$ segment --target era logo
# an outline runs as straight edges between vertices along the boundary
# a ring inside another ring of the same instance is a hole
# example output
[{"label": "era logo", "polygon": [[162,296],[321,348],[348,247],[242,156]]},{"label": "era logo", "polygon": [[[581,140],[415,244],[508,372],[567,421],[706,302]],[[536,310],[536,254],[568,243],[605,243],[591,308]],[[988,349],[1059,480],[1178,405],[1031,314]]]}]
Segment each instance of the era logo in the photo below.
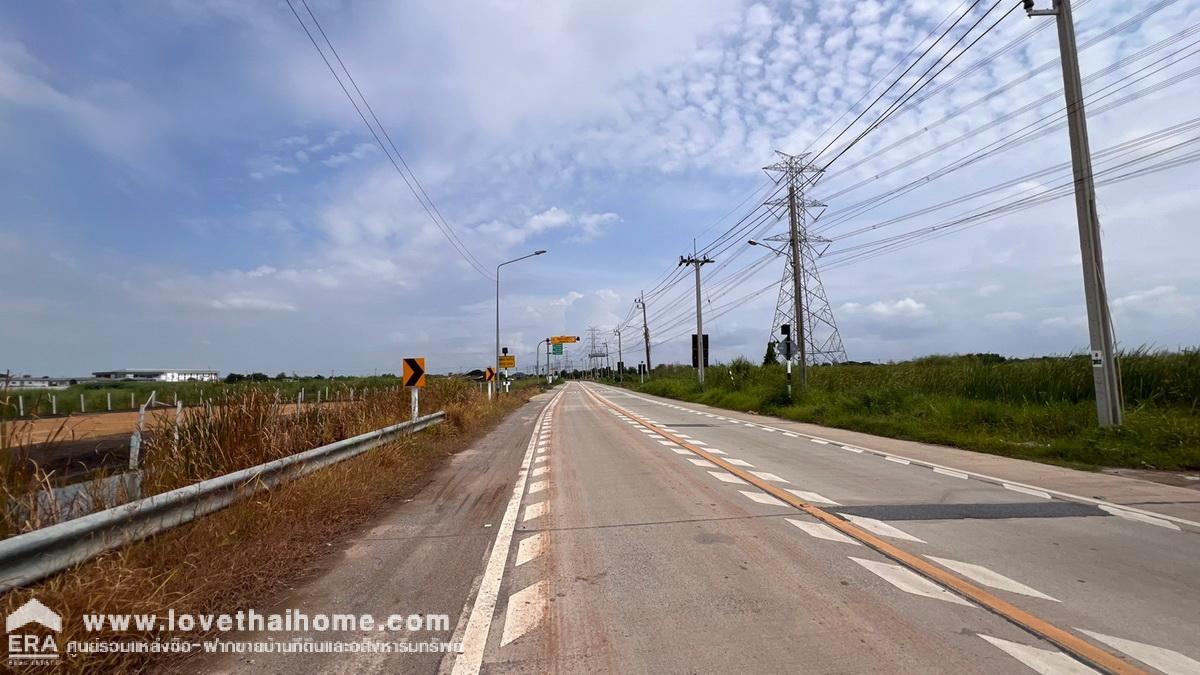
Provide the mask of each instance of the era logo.
[{"label": "era logo", "polygon": [[7,636],[8,662],[10,666],[34,664],[50,664],[56,662],[59,657],[56,637],[51,634],[26,632],[39,626],[43,629],[57,633],[61,631],[62,625],[61,617],[36,599],[31,599],[6,618],[5,625]]}]

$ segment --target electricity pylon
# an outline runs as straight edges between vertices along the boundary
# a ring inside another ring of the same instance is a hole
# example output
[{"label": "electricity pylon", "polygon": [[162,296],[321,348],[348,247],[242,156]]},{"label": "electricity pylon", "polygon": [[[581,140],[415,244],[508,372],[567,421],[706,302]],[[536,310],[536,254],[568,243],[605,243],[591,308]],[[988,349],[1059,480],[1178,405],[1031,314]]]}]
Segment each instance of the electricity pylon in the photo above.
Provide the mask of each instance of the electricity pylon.
[{"label": "electricity pylon", "polygon": [[807,160],[808,154],[792,155],[777,151],[780,161],[763,168],[775,182],[786,187],[787,197],[766,202],[768,206],[786,210],[789,224],[788,235],[769,236],[768,240],[785,242],[787,260],[771,331],[771,341],[779,341],[781,324],[792,325],[795,345],[790,358],[801,366],[801,385],[805,382],[807,365],[842,362],[846,360],[846,354],[833,312],[819,275],[817,260],[831,241],[808,233],[808,226],[815,218],[813,211],[826,208],[824,204],[805,197],[805,190],[815,184],[822,170]]}]

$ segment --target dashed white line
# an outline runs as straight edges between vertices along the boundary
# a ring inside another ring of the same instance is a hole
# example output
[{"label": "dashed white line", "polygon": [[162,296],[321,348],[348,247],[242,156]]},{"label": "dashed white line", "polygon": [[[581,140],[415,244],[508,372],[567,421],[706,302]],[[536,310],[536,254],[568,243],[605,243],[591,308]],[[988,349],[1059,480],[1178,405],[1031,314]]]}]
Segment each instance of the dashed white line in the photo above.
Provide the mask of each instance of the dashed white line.
[{"label": "dashed white line", "polygon": [[816,444],[827,445],[829,444],[829,442],[825,440],[816,438],[809,438],[808,440],[811,442]]},{"label": "dashed white line", "polygon": [[800,437],[796,434],[789,432],[783,432],[782,435],[786,437],[795,438]]},{"label": "dashed white line", "polygon": [[789,506],[777,498],[762,492],[754,491],[745,491],[743,490],[739,492],[751,500],[764,505],[781,506]]},{"label": "dashed white line", "polygon": [[829,526],[822,523],[808,522],[793,519],[789,518],[785,518],[785,520],[810,535],[814,537],[826,540],[854,545],[861,545],[861,543],[849,537]]},{"label": "dashed white line", "polygon": [[932,470],[936,473],[961,479],[968,479],[969,477],[967,474],[957,471],[949,469],[945,469],[938,467],[934,467]]},{"label": "dashed white line", "polygon": [[920,543],[926,543],[925,541],[907,533],[889,524],[879,520],[850,514],[840,513],[838,515],[848,520],[852,523],[869,531],[881,536]]},{"label": "dashed white line", "polygon": [[752,468],[755,466],[750,463],[740,459],[734,458],[723,460],[732,465],[742,467]]},{"label": "dashed white line", "polygon": [[1083,633],[1094,639],[1122,652],[1169,675],[1194,675],[1200,672],[1200,662],[1185,655],[1168,649],[1134,641],[1115,637],[1079,628],[1079,632]]},{"label": "dashed white line", "polygon": [[529,487],[529,494],[536,494],[541,492],[545,490],[548,486],[548,481],[536,481],[531,483]]},{"label": "dashed white line", "polygon": [[675,442],[667,440],[658,440],[657,442],[662,445],[668,447],[679,447]]},{"label": "dashed white line", "polygon": [[532,470],[531,475],[535,477],[540,476],[545,474],[549,471],[548,467],[542,466],[544,467],[538,467]]},{"label": "dashed white line", "polygon": [[746,484],[741,479],[723,471],[709,471],[708,473],[720,481],[728,483],[741,484]]},{"label": "dashed white line", "polygon": [[790,483],[789,481],[775,474],[769,472],[755,471],[750,471],[750,473],[763,480],[774,482]]},{"label": "dashed white line", "polygon": [[547,545],[547,533],[541,532],[520,540],[518,545],[518,549],[515,566],[520,566],[530,561],[535,559],[544,553]]},{"label": "dashed white line", "polygon": [[840,504],[817,493],[813,492],[792,489],[788,489],[787,491],[808,502],[836,506],[840,506]]},{"label": "dashed white line", "polygon": [[850,557],[850,559],[902,591],[916,595],[940,600],[970,607],[975,606],[961,597],[908,569],[895,564]]},{"label": "dashed white line", "polygon": [[545,515],[549,512],[549,501],[543,501],[526,506],[523,519],[523,522],[527,522],[541,517]]},{"label": "dashed white line", "polygon": [[1169,521],[1140,513],[1103,504],[1097,506],[1098,508],[1112,515],[1131,520],[1150,524],[1169,529],[1180,530],[1181,528]]},{"label": "dashed white line", "polygon": [[504,628],[499,646],[505,646],[539,625],[543,620],[547,612],[547,583],[544,579],[514,593],[509,597]]},{"label": "dashed white line", "polygon": [[708,468],[717,468],[717,466],[711,462],[707,460],[699,458],[689,458],[690,462],[697,466]]},{"label": "dashed white line", "polygon": [[728,454],[721,450],[713,448],[705,448],[706,452],[711,454],[724,456]]},{"label": "dashed white line", "polygon": [[1009,483],[1002,483],[1003,487],[1008,490],[1041,498],[1044,499],[1051,499],[1051,495],[1043,491]]},{"label": "dashed white line", "polygon": [[884,458],[885,460],[904,465],[910,465],[911,463],[909,460],[902,458],[889,455],[885,455]]},{"label": "dashed white line", "polygon": [[980,637],[1008,654],[1041,675],[1081,675],[1096,674],[1096,671],[1062,652],[1057,650],[1047,650],[1033,647],[985,635],[979,633]]},{"label": "dashed white line", "polygon": [[976,582],[989,587],[1055,602],[1061,602],[1057,599],[987,568],[979,565],[931,556],[925,557]]},{"label": "dashed white line", "polygon": [[689,456],[693,454],[691,451],[677,446],[671,448],[671,450],[677,454],[685,456]]}]

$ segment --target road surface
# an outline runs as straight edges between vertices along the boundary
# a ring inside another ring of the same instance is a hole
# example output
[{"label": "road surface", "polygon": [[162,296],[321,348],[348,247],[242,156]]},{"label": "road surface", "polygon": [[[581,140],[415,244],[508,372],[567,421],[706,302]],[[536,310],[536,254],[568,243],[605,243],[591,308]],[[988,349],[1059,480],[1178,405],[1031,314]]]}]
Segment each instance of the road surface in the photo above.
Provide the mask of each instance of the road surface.
[{"label": "road surface", "polygon": [[662,673],[796,672],[813,673],[977,673],[1200,672],[1200,496],[1195,491],[1121,477],[1090,474],[711,409],[593,384],[570,383],[533,401],[473,448],[456,456],[417,498],[340,543],[341,552],[279,605],[382,615],[399,609],[449,615],[460,654],[287,654],[209,659],[202,668],[227,672]]}]

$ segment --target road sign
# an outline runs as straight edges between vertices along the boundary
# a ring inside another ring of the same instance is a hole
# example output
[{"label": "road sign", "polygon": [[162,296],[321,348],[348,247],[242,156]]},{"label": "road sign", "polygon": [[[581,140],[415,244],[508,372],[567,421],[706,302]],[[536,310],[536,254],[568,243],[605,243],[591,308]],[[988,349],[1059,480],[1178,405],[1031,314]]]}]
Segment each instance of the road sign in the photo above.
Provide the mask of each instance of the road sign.
[{"label": "road sign", "polygon": [[550,338],[553,345],[557,345],[575,343],[579,341],[579,336],[553,336]]},{"label": "road sign", "polygon": [[[695,334],[692,334],[692,367],[695,368],[699,367],[699,358],[697,346],[697,339]],[[706,368],[709,366],[709,334],[703,334],[703,361]]]},{"label": "road sign", "polygon": [[563,343],[556,343],[552,345],[552,354],[561,356],[564,352]]},{"label": "road sign", "polygon": [[516,368],[516,359],[515,355],[502,355],[499,359],[499,368]]},{"label": "road sign", "polygon": [[403,385],[406,387],[424,388],[426,383],[425,359],[421,357],[415,358],[407,358],[403,359]]},{"label": "road sign", "polygon": [[484,381],[489,382],[494,381],[496,377],[496,370],[490,367],[487,367],[484,372]]}]

